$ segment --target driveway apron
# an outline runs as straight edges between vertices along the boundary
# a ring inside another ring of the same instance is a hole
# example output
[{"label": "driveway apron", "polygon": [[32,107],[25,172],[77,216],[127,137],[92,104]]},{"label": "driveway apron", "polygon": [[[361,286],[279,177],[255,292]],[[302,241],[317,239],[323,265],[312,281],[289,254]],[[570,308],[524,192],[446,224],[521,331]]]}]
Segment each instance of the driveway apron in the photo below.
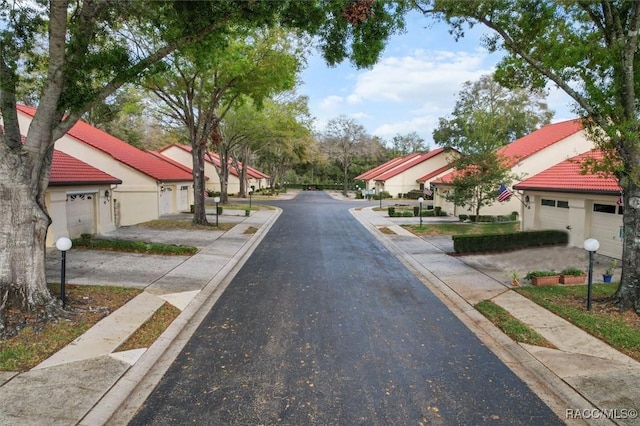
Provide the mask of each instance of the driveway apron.
[{"label": "driveway apron", "polygon": [[307,425],[529,424],[563,424],[553,412],[432,294],[409,270],[352,217],[344,203],[334,201],[323,192],[305,191],[292,200],[276,203],[284,212],[207,316],[130,424],[137,425],[195,424],[202,425],[262,424]]}]

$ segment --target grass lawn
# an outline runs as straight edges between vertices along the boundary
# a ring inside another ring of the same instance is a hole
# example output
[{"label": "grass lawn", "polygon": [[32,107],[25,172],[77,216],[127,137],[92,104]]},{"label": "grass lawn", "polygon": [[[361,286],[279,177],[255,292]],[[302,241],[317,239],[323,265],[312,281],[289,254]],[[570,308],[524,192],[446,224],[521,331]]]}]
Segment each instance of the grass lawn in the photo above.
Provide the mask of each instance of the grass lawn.
[{"label": "grass lawn", "polygon": [[543,307],[574,324],[613,347],[640,362],[640,316],[632,311],[620,312],[606,299],[618,289],[616,283],[608,284],[602,283],[592,285],[592,307],[591,311],[586,310],[587,290],[587,285],[567,286],[549,286],[537,287],[531,286],[521,287],[515,290]]},{"label": "grass lawn", "polygon": [[481,223],[469,223],[455,222],[453,223],[432,223],[434,224],[424,223],[422,226],[418,225],[401,225],[407,230],[417,235],[467,235],[490,234],[501,234],[517,232],[521,229],[519,222],[503,222]]}]

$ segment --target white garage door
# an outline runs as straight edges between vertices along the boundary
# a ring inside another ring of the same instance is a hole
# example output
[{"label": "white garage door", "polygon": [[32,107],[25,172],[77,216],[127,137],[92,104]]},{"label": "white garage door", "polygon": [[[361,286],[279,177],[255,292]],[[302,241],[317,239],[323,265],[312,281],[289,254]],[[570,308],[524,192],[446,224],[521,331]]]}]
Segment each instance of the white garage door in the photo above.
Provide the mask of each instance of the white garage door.
[{"label": "white garage door", "polygon": [[569,213],[568,202],[563,200],[547,199],[541,199],[540,214],[540,229],[549,229],[566,230],[566,227],[569,223]]},{"label": "white garage door", "polygon": [[70,238],[78,238],[82,233],[95,234],[95,202],[96,194],[92,193],[86,194],[68,194],[66,206],[67,220],[67,227]]},{"label": "white garage door", "polygon": [[600,247],[597,253],[617,258],[621,258],[622,252],[622,237],[621,233],[622,219],[622,209],[614,204],[604,204],[594,203],[592,212],[590,236],[596,239],[600,242]]},{"label": "white garage door", "polygon": [[160,199],[160,215],[168,214],[173,213],[173,192],[172,187],[166,186],[162,192],[161,190]]}]

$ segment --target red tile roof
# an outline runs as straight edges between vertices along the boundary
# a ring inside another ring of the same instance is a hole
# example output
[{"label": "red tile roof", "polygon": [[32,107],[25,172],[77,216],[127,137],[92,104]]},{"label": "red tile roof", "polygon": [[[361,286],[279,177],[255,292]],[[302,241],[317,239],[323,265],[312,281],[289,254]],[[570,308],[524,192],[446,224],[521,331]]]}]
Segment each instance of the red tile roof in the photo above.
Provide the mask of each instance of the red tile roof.
[{"label": "red tile roof", "polygon": [[[269,178],[269,175],[265,174],[257,169],[247,166],[247,173],[250,177],[258,179]],[[210,163],[217,167],[220,167],[220,160],[219,155],[214,152],[208,152],[209,156],[205,154],[205,161]],[[162,148],[159,154],[163,156],[162,152],[171,147],[176,147],[190,153],[192,152],[192,147],[187,145],[178,144],[174,143]],[[237,170],[231,166],[230,171],[233,175],[238,176]],[[241,168],[243,163],[239,163]],[[213,161],[212,163],[211,158]]]},{"label": "red tile roof", "polygon": [[420,155],[420,153],[414,153],[404,157],[397,157],[382,164],[355,177],[354,179],[361,180],[369,180],[373,179],[377,176],[397,166],[403,162],[411,159]]},{"label": "red tile roof", "polygon": [[[82,121],[78,121],[67,134],[72,137],[88,145],[109,155],[118,161],[138,171],[159,181],[192,181],[192,176],[188,172],[156,157],[147,152],[141,150]],[[35,108],[19,105],[18,110],[32,117],[34,116],[36,110]]]},{"label": "red tile roof", "polygon": [[446,148],[439,148],[434,150],[427,153],[420,154],[387,171],[373,178],[377,181],[385,181],[396,176],[409,169],[421,163],[442,153]]},{"label": "red tile roof", "polygon": [[122,181],[83,162],[67,154],[54,149],[50,177],[49,186],[91,185],[103,184],[121,184]]},{"label": "red tile roof", "polygon": [[604,154],[599,150],[592,150],[564,161],[549,168],[515,185],[513,189],[526,190],[546,190],[562,192],[615,193],[619,193],[621,189],[615,177],[605,175],[601,173],[593,173],[581,174],[582,164],[586,158],[592,158],[596,160],[602,159]]},{"label": "red tile roof", "polygon": [[580,118],[547,125],[499,149],[498,153],[511,161],[510,167],[513,167],[517,162],[534,154],[582,130],[582,126]]},{"label": "red tile roof", "polygon": [[[518,162],[582,130],[581,119],[573,119],[557,123],[550,124],[539,129],[498,149],[499,156],[507,160],[507,165],[511,167],[515,166]],[[433,183],[451,183],[451,182],[457,171],[454,170],[438,179]]]},{"label": "red tile roof", "polygon": [[[122,181],[102,171],[97,169],[86,163],[60,151],[54,149],[49,181],[49,186],[93,185],[100,184],[121,184]],[[4,127],[0,124],[0,132],[4,133]],[[21,134],[21,142],[25,142],[25,136]]]}]

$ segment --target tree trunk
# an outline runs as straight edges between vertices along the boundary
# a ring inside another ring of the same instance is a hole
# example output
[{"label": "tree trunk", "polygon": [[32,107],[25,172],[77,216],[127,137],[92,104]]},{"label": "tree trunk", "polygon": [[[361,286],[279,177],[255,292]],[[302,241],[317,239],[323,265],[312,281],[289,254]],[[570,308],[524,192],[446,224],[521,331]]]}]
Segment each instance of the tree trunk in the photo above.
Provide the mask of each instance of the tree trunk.
[{"label": "tree trunk", "polygon": [[[343,179],[343,195],[346,197],[348,193],[348,174],[349,164],[345,162],[343,169],[343,174],[344,172]],[[378,197],[381,197],[380,193]]]},{"label": "tree trunk", "polygon": [[634,309],[636,313],[640,314],[640,240],[638,237],[640,234],[640,186],[635,182],[629,182],[624,188],[624,205],[623,228],[624,235],[623,242],[622,272],[620,285],[612,298],[614,304],[623,310]]},{"label": "tree trunk", "polygon": [[0,336],[4,333],[5,325],[4,321],[7,308],[14,307],[28,312],[32,312],[43,309],[48,316],[56,316],[61,313],[61,305],[47,287],[45,271],[45,246],[47,230],[51,221],[46,211],[44,201],[49,172],[49,166],[53,151],[51,150],[42,163],[33,159],[37,154],[29,155],[24,148],[11,149],[3,143],[0,147],[0,239],[0,322]]},{"label": "tree trunk", "polygon": [[204,200],[205,184],[205,175],[204,171],[205,163],[204,157],[205,153],[205,146],[202,144],[197,144],[192,147],[192,157],[193,167],[192,171],[194,183],[194,209],[193,224],[206,225],[208,224],[206,216],[206,208]]}]

